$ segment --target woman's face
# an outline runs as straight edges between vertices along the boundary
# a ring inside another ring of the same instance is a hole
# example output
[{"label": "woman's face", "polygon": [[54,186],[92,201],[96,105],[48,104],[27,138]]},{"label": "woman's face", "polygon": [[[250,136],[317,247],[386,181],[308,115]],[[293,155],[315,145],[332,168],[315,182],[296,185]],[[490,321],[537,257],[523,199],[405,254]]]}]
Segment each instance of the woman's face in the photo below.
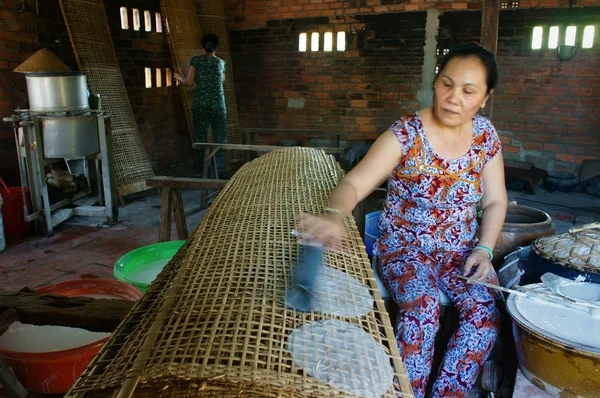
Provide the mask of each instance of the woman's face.
[{"label": "woman's face", "polygon": [[483,63],[476,57],[456,57],[449,61],[439,75],[434,85],[434,112],[440,122],[445,125],[455,127],[469,121],[485,103],[489,96],[487,92],[487,72]]}]

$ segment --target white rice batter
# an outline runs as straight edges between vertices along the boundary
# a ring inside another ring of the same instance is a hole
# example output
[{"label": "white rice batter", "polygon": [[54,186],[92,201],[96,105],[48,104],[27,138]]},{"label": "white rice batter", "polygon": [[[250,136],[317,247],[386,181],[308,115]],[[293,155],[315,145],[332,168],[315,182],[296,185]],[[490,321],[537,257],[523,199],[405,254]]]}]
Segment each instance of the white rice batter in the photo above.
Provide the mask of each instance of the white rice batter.
[{"label": "white rice batter", "polygon": [[288,338],[288,348],[294,361],[311,376],[333,387],[350,394],[367,397],[377,397],[381,396],[392,387],[394,372],[384,348],[362,329],[348,323],[332,319],[306,323],[300,328],[293,331]]},{"label": "white rice batter", "polygon": [[521,315],[535,326],[553,335],[566,340],[593,347],[600,349],[600,319],[591,316],[589,312],[580,311],[575,309],[566,308],[562,306],[522,297],[516,297],[516,308]]},{"label": "white rice batter", "polygon": [[[359,317],[369,312],[373,309],[374,301],[367,287],[349,275],[341,271],[328,267],[323,266],[320,270],[320,274],[317,279],[312,299],[312,304],[313,310],[328,314],[339,316],[344,316]],[[286,301],[286,304],[293,308],[291,304]]]},{"label": "white rice batter", "polygon": [[0,348],[7,350],[19,352],[34,353],[53,352],[71,349],[96,342],[110,336],[110,333],[93,332],[83,329],[58,326],[39,326],[14,322],[0,338]]}]

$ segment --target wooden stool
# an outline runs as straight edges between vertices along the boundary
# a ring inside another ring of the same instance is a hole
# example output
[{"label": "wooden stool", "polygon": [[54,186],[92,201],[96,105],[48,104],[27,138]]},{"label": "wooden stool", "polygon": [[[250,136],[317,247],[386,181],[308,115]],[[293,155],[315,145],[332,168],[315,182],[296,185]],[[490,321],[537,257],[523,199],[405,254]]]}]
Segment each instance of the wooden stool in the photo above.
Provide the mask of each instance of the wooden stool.
[{"label": "wooden stool", "polygon": [[175,177],[157,176],[146,180],[147,186],[162,188],[162,193],[160,214],[159,235],[158,241],[161,242],[169,241],[171,237],[171,214],[174,213],[178,239],[182,240],[186,240],[189,235],[186,222],[182,197],[180,189],[197,189],[201,190],[214,189],[222,189],[228,181],[223,180],[196,178]]}]

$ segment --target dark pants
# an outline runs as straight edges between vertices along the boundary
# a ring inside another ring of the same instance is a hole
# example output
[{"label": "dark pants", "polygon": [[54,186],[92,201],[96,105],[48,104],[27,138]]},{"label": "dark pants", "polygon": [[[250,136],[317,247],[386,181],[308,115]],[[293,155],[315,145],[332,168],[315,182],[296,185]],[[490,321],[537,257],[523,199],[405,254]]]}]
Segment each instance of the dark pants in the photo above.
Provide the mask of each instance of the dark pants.
[{"label": "dark pants", "polygon": [[[210,127],[213,138],[216,143],[225,144],[227,136],[227,117],[225,108],[215,108],[211,109],[203,107],[195,107],[193,110],[193,121],[195,138],[195,142],[208,143],[208,133]],[[217,170],[220,172],[225,172],[225,154],[223,150],[219,150],[216,155]],[[197,164],[202,171],[204,163],[204,153],[205,149],[200,149],[196,151]]]}]

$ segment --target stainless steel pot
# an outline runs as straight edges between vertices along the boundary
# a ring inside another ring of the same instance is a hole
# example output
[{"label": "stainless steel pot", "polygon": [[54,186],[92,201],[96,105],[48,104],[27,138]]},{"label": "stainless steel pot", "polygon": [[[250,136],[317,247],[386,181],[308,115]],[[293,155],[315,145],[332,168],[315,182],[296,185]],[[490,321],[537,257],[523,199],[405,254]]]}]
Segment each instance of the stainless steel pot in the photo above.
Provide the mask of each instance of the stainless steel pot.
[{"label": "stainless steel pot", "polygon": [[26,78],[28,94],[30,106],[30,110],[36,112],[61,112],[73,110],[85,110],[89,109],[88,92],[86,74],[82,72],[68,72],[64,73],[27,73]]},{"label": "stainless steel pot", "polygon": [[66,117],[41,117],[40,120],[42,127],[43,149],[45,158],[70,158],[83,157],[89,155],[99,153],[98,121],[96,115],[82,115],[84,116]]}]

